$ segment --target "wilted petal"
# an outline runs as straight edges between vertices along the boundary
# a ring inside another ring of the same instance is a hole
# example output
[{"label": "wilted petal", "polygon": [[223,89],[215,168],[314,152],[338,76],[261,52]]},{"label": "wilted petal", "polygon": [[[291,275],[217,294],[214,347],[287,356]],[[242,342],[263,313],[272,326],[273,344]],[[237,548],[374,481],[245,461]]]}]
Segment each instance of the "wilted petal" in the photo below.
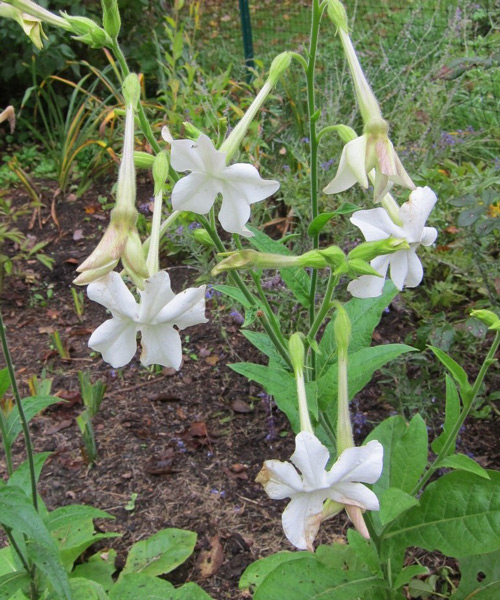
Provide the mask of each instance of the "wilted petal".
[{"label": "wilted petal", "polygon": [[178,181],[175,185],[172,191],[172,206],[174,210],[187,211],[191,211],[197,214],[204,214],[208,213],[213,205],[220,190],[220,184],[218,180],[205,173],[192,172]]},{"label": "wilted petal", "polygon": [[137,348],[136,336],[137,328],[134,321],[127,319],[112,318],[106,321],[94,331],[89,340],[88,344],[90,348],[101,353],[104,360],[114,368],[118,368],[124,366],[132,360]]},{"label": "wilted petal", "polygon": [[370,539],[370,535],[365,523],[363,516],[362,511],[359,507],[351,506],[346,506],[346,511],[348,515],[355,527],[358,532],[366,539]]},{"label": "wilted petal", "polygon": [[89,284],[87,288],[87,294],[89,299],[99,303],[107,308],[111,312],[114,317],[126,317],[135,321],[138,317],[139,308],[133,296],[117,272],[111,272],[94,282]]},{"label": "wilted petal", "polygon": [[278,499],[291,498],[304,490],[302,479],[293,466],[289,463],[276,460],[266,460],[256,479],[264,488],[268,496],[273,499]]},{"label": "wilted petal", "polygon": [[142,351],[141,356],[141,363],[146,366],[156,364],[173,368],[177,371],[180,367],[182,362],[182,347],[179,333],[175,330],[171,324],[157,324],[153,325],[141,325],[141,332],[142,335],[141,340]]},{"label": "wilted petal", "polygon": [[325,497],[324,493],[317,492],[299,494],[292,499],[283,512],[282,519],[283,529],[287,538],[293,545],[299,549],[303,549],[313,550],[313,543],[319,529],[322,518],[322,508]]}]

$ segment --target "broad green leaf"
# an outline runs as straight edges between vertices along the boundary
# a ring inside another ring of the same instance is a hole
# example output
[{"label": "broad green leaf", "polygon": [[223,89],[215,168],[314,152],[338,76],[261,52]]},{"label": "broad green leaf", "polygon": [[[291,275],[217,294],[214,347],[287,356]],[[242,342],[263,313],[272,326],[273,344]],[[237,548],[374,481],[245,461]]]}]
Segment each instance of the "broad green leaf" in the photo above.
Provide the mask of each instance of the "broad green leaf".
[{"label": "broad green leaf", "polygon": [[338,213],[334,212],[328,212],[320,214],[313,219],[310,224],[307,231],[309,236],[313,237],[321,232],[330,219],[332,219]]},{"label": "broad green leaf", "polygon": [[461,558],[482,553],[486,554],[500,549],[500,472],[489,471],[490,481],[470,473],[454,471],[428,485],[421,497],[419,506],[412,508],[390,526],[384,537],[395,548],[415,546],[431,551],[437,550],[447,556]]},{"label": "broad green leaf", "polygon": [[211,596],[204,591],[200,586],[193,582],[189,582],[176,589],[174,594],[172,597],[173,600],[213,600]]},{"label": "broad green leaf", "polygon": [[483,554],[476,556],[469,556],[465,559],[460,561],[461,578],[458,588],[451,598],[451,600],[498,600],[500,597],[500,550],[489,554]]},{"label": "broad green leaf", "polygon": [[271,359],[277,362],[283,369],[288,368],[283,358],[276,348],[268,335],[264,333],[242,329],[241,332],[253,346],[255,346],[258,350]]},{"label": "broad green leaf", "polygon": [[396,519],[401,513],[418,504],[418,500],[409,494],[398,488],[390,487],[384,490],[380,498],[380,509],[379,513],[381,525],[385,525]]},{"label": "broad green leaf", "polygon": [[395,579],[393,585],[393,589],[397,590],[403,586],[407,584],[416,576],[421,575],[428,574],[429,570],[425,567],[420,565],[412,565],[403,568],[399,573]]},{"label": "broad green leaf", "polygon": [[[20,488],[29,497],[31,493],[31,479],[29,465],[28,461],[26,460],[12,473],[7,482],[7,486],[14,486]],[[35,454],[33,458],[36,480],[38,482],[43,465],[51,453],[49,451],[48,452]]]},{"label": "broad green leaf", "polygon": [[377,551],[373,542],[364,538],[355,529],[348,529],[347,536],[349,544],[340,544],[322,545],[317,548],[315,555],[318,560],[327,567],[332,570],[346,569],[356,572],[364,572],[382,577],[383,576]]},{"label": "broad green leaf", "polygon": [[28,551],[28,555],[31,560],[45,576],[54,590],[57,600],[73,600],[71,594],[67,572],[63,564],[60,556],[56,549],[41,543],[36,539],[30,539],[26,546]]},{"label": "broad green leaf", "polygon": [[240,303],[244,307],[247,309],[250,309],[252,305],[251,304],[240,289],[232,286],[224,285],[215,285],[211,288],[222,293],[226,295]]},{"label": "broad green leaf", "polygon": [[120,578],[124,575],[130,573],[142,573],[146,575],[160,575],[170,572],[185,561],[193,552],[197,537],[196,533],[180,529],[170,528],[162,530],[145,540],[135,543],[130,550],[128,557]]},{"label": "broad green leaf", "polygon": [[[445,416],[442,433],[431,443],[432,450],[437,454],[439,454],[452,433],[453,426],[457,423],[460,413],[460,399],[453,379],[446,373],[446,393]],[[447,454],[452,454],[455,450],[456,445],[454,440],[450,447]]]},{"label": "broad green leaf", "polygon": [[344,600],[357,600],[361,598],[365,600],[380,600],[388,590],[385,581],[369,573],[360,573],[342,569],[332,570],[316,559],[312,554],[293,561],[286,562],[272,570],[258,588],[253,600],[276,600],[283,597],[284,587],[286,587],[286,600],[316,600],[330,598],[340,598]]},{"label": "broad green leaf", "polygon": [[[351,321],[352,332],[349,347],[349,353],[353,354],[361,349],[371,345],[373,333],[380,321],[383,312],[399,292],[392,282],[388,281],[385,285],[382,295],[376,298],[359,299],[353,298],[343,305]],[[319,377],[336,357],[336,345],[333,330],[333,319],[327,325],[319,345],[321,353],[317,359]]]},{"label": "broad green leaf", "polygon": [[76,566],[72,572],[70,578],[77,577],[88,579],[99,583],[107,593],[112,586],[114,581],[112,577],[116,570],[115,563],[117,554],[115,550],[111,549],[104,551],[100,551],[92,556],[85,562]]},{"label": "broad green leaf", "polygon": [[482,214],[486,212],[486,206],[475,206],[477,207],[467,208],[463,211],[462,211],[458,217],[458,225],[461,227],[469,226],[476,222]]},{"label": "broad green leaf", "polygon": [[[22,399],[22,402],[25,415],[28,422],[37,414],[49,406],[58,403],[63,402],[61,399],[53,396],[33,396]],[[7,434],[9,446],[13,444],[22,430],[22,427],[17,408],[14,406],[7,419]]]},{"label": "broad green leaf", "polygon": [[70,586],[73,600],[110,600],[103,587],[94,581],[84,578],[79,577],[70,579]]},{"label": "broad green leaf", "polygon": [[71,524],[75,521],[83,520],[102,519],[115,519],[112,515],[106,512],[91,506],[81,505],[75,505],[77,504],[57,508],[50,512],[46,520],[46,524],[51,532]]},{"label": "broad green leaf", "polygon": [[[246,568],[239,582],[239,590],[248,590],[255,592],[271,571],[283,563],[290,561],[294,561],[308,555],[306,552],[294,552],[282,551],[256,561]],[[318,550],[322,547],[320,546]]]},{"label": "broad green leaf", "polygon": [[0,600],[8,600],[19,590],[28,593],[29,590],[30,578],[25,571],[18,571],[5,574],[0,576]]},{"label": "broad green leaf", "polygon": [[441,460],[437,466],[473,473],[481,477],[488,479],[490,478],[488,472],[475,461],[471,458],[463,454],[456,454],[445,457],[443,460]]},{"label": "broad green leaf", "polygon": [[[280,274],[286,285],[293,294],[299,303],[308,308],[310,304],[309,291],[310,293],[310,278],[303,268],[285,268],[280,270]],[[253,227],[248,227],[255,235],[249,239],[250,244],[259,251],[285,255],[292,255],[288,248],[281,243],[272,239],[264,233]]]},{"label": "broad green leaf", "polygon": [[378,440],[384,446],[384,465],[381,477],[373,486],[374,492],[380,497],[382,492],[390,487],[398,488],[407,493],[411,492],[419,480],[427,464],[428,454],[426,425],[422,418],[417,413],[408,425],[401,416],[389,417],[374,429],[364,441]]},{"label": "broad green leaf", "polygon": [[466,405],[470,400],[471,387],[469,383],[467,375],[465,371],[458,363],[439,348],[430,345],[429,348],[439,360],[448,370],[459,386],[463,401]]},{"label": "broad green leaf", "polygon": [[175,600],[175,588],[167,581],[142,573],[129,573],[121,575],[118,581],[114,584],[109,593],[109,600]]},{"label": "broad green leaf", "polygon": [[16,563],[13,558],[10,546],[6,546],[0,549],[0,576],[13,573],[19,570]]}]

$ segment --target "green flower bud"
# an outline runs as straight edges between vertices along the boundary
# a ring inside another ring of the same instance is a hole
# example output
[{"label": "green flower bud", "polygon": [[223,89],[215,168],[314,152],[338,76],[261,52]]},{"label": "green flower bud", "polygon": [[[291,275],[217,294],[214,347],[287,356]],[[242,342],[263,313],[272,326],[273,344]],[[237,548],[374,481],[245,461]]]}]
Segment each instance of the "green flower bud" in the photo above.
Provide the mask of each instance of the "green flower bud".
[{"label": "green flower bud", "polygon": [[401,250],[409,249],[410,247],[405,238],[393,238],[392,236],[381,240],[362,243],[353,249],[347,256],[348,261],[356,260],[360,259],[366,261],[370,261],[378,256],[391,254]]},{"label": "green flower bud", "polygon": [[319,251],[322,257],[324,257],[328,265],[336,269],[338,268],[346,262],[346,257],[343,251],[337,246],[330,246],[329,248],[323,249]]},{"label": "green flower bud", "polygon": [[342,3],[338,0],[329,0],[327,9],[328,15],[336,27],[348,33],[348,24],[347,15],[344,7]]},{"label": "green flower bud", "polygon": [[295,373],[302,373],[304,368],[305,350],[303,340],[303,334],[296,332],[289,338],[289,353],[293,368]]},{"label": "green flower bud", "polygon": [[207,230],[203,228],[198,228],[193,230],[193,236],[195,240],[205,246],[210,247],[215,247],[215,244],[209,234]]},{"label": "green flower bud", "polygon": [[116,39],[119,33],[121,25],[121,21],[118,6],[117,0],[102,0],[103,18],[103,25],[106,32],[111,38]]},{"label": "green flower bud", "polygon": [[261,253],[250,249],[231,252],[221,253],[218,255],[227,257],[212,269],[212,275],[216,275],[227,270],[242,269],[248,268],[277,269],[288,267],[294,267],[299,266],[299,257],[267,253]]},{"label": "green flower bud", "polygon": [[348,269],[349,273],[356,277],[363,275],[371,275],[381,277],[380,273],[373,268],[369,263],[361,259],[356,259],[347,261]]},{"label": "green flower bud", "polygon": [[325,268],[329,265],[326,259],[319,250],[312,250],[303,254],[297,258],[298,264],[303,267],[321,268]]},{"label": "green flower bud", "polygon": [[202,133],[201,131],[192,124],[184,120],[183,125],[186,131],[186,137],[190,139],[197,140],[198,138]]},{"label": "green flower bud", "polygon": [[340,303],[336,303],[336,314],[334,322],[334,335],[339,356],[342,352],[345,357],[347,354],[351,336],[351,324],[350,319],[346,310]]},{"label": "green flower bud", "polygon": [[148,153],[140,151],[134,151],[134,164],[136,168],[145,169],[151,169],[155,160],[154,156]]},{"label": "green flower bud", "polygon": [[500,330],[500,319],[494,312],[487,310],[482,309],[476,310],[471,311],[470,316],[474,317],[478,319],[486,325],[487,325],[489,329],[494,330]]},{"label": "green flower bud", "polygon": [[168,154],[164,151],[160,151],[156,157],[155,157],[152,170],[154,182],[154,196],[162,191],[162,187],[168,176],[169,170],[169,163]]},{"label": "green flower bud", "polygon": [[351,141],[358,137],[354,129],[346,125],[340,124],[336,126],[336,132],[344,143],[346,144]]},{"label": "green flower bud", "polygon": [[72,16],[62,10],[61,13],[62,15],[71,26],[73,33],[80,36],[84,35],[91,32],[94,28],[101,29],[92,19],[86,17],[76,16]]},{"label": "green flower bud", "polygon": [[125,100],[126,106],[133,106],[134,109],[136,109],[140,99],[140,95],[141,91],[138,76],[134,73],[130,73],[125,79],[122,86],[122,90]]},{"label": "green flower bud", "polygon": [[279,79],[289,67],[291,63],[292,59],[291,52],[286,52],[282,53],[275,57],[272,63],[269,71],[268,80],[273,87],[274,87]]}]

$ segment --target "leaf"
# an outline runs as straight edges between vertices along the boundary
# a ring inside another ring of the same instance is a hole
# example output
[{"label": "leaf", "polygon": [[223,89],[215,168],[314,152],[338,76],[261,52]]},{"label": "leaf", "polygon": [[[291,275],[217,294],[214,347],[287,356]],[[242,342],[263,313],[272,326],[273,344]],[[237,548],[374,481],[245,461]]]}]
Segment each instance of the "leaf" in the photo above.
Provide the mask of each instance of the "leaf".
[{"label": "leaf", "polygon": [[500,596],[500,550],[489,554],[483,554],[476,556],[469,556],[464,560],[460,560],[460,566],[461,576],[460,583],[456,592],[452,595],[451,600],[468,600],[473,598],[475,600],[497,600]]},{"label": "leaf", "polygon": [[145,540],[135,543],[130,550],[120,578],[129,573],[142,573],[146,575],[160,575],[170,572],[185,561],[194,551],[197,537],[196,533],[180,529],[170,528],[162,530]]},{"label": "leaf", "polygon": [[7,366],[6,368],[1,369],[0,372],[0,400],[5,394],[10,386],[10,379]]},{"label": "leaf", "polygon": [[78,577],[94,581],[100,584],[106,592],[113,586],[113,575],[116,571],[115,562],[117,554],[112,548],[105,551],[100,551],[92,556],[85,562],[76,566],[71,574],[71,578]]},{"label": "leaf", "polygon": [[427,464],[428,453],[427,442],[427,431],[425,423],[418,413],[413,418],[408,425],[401,416],[391,417],[385,420],[372,431],[366,439],[365,443],[372,440],[377,440],[384,446],[384,464],[382,474],[378,481],[373,486],[373,490],[378,495],[389,487],[398,488],[407,493],[411,492],[419,480]]},{"label": "leaf", "polygon": [[101,585],[89,579],[78,577],[70,579],[70,585],[73,600],[110,600],[104,589]]},{"label": "leaf", "polygon": [[297,560],[308,554],[304,552],[294,552],[282,551],[256,561],[247,567],[239,580],[239,590],[248,590],[255,592],[270,572],[274,570],[278,566],[285,562]]},{"label": "leaf", "polygon": [[458,363],[439,348],[432,346],[428,346],[439,360],[448,370],[459,386],[460,392],[464,403],[467,404],[470,400],[471,387],[469,383],[467,375],[463,368]]},{"label": "leaf", "polygon": [[313,237],[319,233],[323,229],[330,219],[332,219],[338,213],[331,211],[333,212],[329,212],[320,214],[313,219],[308,228],[307,232],[309,236]]},{"label": "leaf", "polygon": [[447,556],[462,558],[467,556],[489,553],[500,549],[500,472],[489,471],[490,481],[470,473],[455,471],[444,476],[428,485],[421,497],[419,506],[412,508],[396,521],[383,536],[396,548],[415,546],[431,551],[437,550]]},{"label": "leaf", "polygon": [[455,454],[446,457],[440,461],[438,466],[469,472],[477,475],[486,479],[490,479],[488,472],[475,461],[471,458],[463,454]]},{"label": "leaf", "polygon": [[114,584],[109,593],[109,600],[175,600],[175,588],[167,581],[141,573],[129,573],[121,575],[118,581]]},{"label": "leaf", "polygon": [[418,503],[417,499],[398,488],[392,487],[388,487],[382,494],[380,498],[380,509],[379,513],[381,525],[385,525],[396,519],[399,515]]},{"label": "leaf", "polygon": [[226,295],[240,303],[241,305],[247,309],[249,309],[253,306],[251,304],[240,289],[232,286],[224,285],[213,285],[212,289]]},{"label": "leaf", "polygon": [[[37,414],[49,406],[61,402],[61,399],[53,396],[33,396],[25,398],[22,400],[25,416],[28,422]],[[22,430],[22,427],[17,408],[15,406],[10,413],[7,420],[7,436],[9,445],[13,444]]]},{"label": "leaf", "polygon": [[[439,454],[452,433],[452,430],[460,415],[460,399],[455,384],[450,376],[446,373],[446,393],[445,416],[445,421],[443,425],[443,432],[430,444],[434,453]],[[456,444],[455,445],[455,440],[451,444],[448,453],[454,453]]]},{"label": "leaf", "polygon": [[0,549],[0,576],[12,573],[21,570],[17,568],[16,563],[13,558],[10,546],[6,546]]},{"label": "leaf", "polygon": [[286,369],[287,366],[283,358],[276,348],[267,334],[243,329],[241,332],[247,339],[254,346],[261,352],[278,363],[282,368]]},{"label": "leaf", "polygon": [[38,542],[39,540],[31,538],[27,544],[28,555],[31,560],[45,576],[53,588],[58,600],[64,599],[69,600],[73,600],[69,584],[68,576],[57,550],[57,549]]},{"label": "leaf", "polygon": [[399,573],[395,579],[392,587],[396,590],[402,587],[407,584],[415,577],[419,575],[424,575],[429,573],[429,571],[426,567],[419,565],[409,565],[411,566],[404,567]]},{"label": "leaf", "polygon": [[322,545],[317,548],[315,555],[319,561],[332,570],[339,570],[346,569],[357,572],[368,572],[373,575],[383,576],[376,548],[372,541],[364,539],[355,529],[348,529],[347,536],[349,544],[338,543],[329,545]]},{"label": "leaf", "polygon": [[[28,461],[26,460],[12,473],[7,482],[7,486],[15,486],[22,490],[29,497],[31,493],[31,475]],[[38,482],[40,474],[46,460],[52,454],[49,452],[35,454],[33,457],[36,481]]]},{"label": "leaf", "polygon": [[[399,292],[392,282],[388,281],[385,285],[382,295],[376,298],[359,299],[353,298],[343,305],[351,322],[352,333],[348,353],[352,354],[361,349],[371,345],[373,333],[380,321],[383,312]],[[333,319],[327,325],[319,345],[321,354],[317,359],[319,377],[323,372],[336,357],[336,346],[333,328]]]},{"label": "leaf", "polygon": [[379,600],[389,592],[385,581],[371,574],[354,572],[342,569],[332,570],[317,560],[312,554],[293,561],[288,561],[277,567],[268,574],[255,593],[254,600],[275,600],[283,597],[284,584],[286,581],[286,600],[311,600],[331,598],[342,598],[342,600],[357,600],[361,598],[365,600]]},{"label": "leaf", "polygon": [[193,582],[188,582],[175,590],[175,594],[172,596],[173,600],[212,600],[212,597],[203,590],[200,586]]},{"label": "leaf", "polygon": [[20,590],[27,593],[29,592],[30,577],[28,575],[25,571],[19,571],[15,572],[9,573],[0,576],[0,600],[9,600],[16,592]]},{"label": "leaf", "polygon": [[486,210],[486,206],[475,206],[477,207],[467,208],[461,212],[458,218],[457,222],[460,227],[464,227],[469,226],[476,222],[482,214],[484,214]]}]

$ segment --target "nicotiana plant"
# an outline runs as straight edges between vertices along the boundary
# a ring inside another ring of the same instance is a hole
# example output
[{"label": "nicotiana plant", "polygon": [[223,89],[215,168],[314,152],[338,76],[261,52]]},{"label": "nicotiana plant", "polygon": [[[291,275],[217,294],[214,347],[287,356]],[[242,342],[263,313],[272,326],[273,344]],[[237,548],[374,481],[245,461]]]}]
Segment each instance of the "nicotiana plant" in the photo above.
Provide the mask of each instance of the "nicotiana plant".
[{"label": "nicotiana plant", "polygon": [[[500,343],[500,318],[491,311],[475,311],[495,336],[481,369],[472,382],[462,367],[439,348],[429,348],[445,368],[446,408],[442,433],[429,444],[427,427],[418,413],[408,424],[400,415],[388,418],[374,429],[361,446],[355,447],[348,402],[369,382],[374,372],[396,357],[416,349],[404,344],[371,345],[372,335],[384,311],[398,292],[420,284],[423,275],[418,246],[432,246],[438,232],[425,224],[437,199],[430,187],[416,187],[401,162],[388,135],[389,127],[362,69],[350,37],[346,12],[339,0],[312,0],[310,44],[305,53],[285,52],[274,59],[266,82],[239,122],[218,148],[207,134],[186,123],[187,139],[177,139],[167,126],[157,140],[144,112],[137,75],[131,73],[119,44],[120,18],[116,0],[103,0],[103,27],[85,18],[53,14],[30,0],[8,0],[2,15],[16,19],[37,44],[43,43],[43,24],[61,27],[94,48],[105,47],[113,54],[121,70],[126,107],[124,140],[115,203],[108,228],[94,252],[79,266],[75,284],[88,285],[87,295],[110,310],[112,317],[94,331],[88,344],[114,367],[126,365],[135,355],[140,330],[143,365],[158,364],[179,369],[183,360],[179,330],[205,321],[205,287],[191,288],[174,295],[167,272],[160,268],[159,250],[161,238],[183,210],[193,212],[201,226],[196,236],[212,246],[221,258],[212,271],[214,277],[227,273],[227,282],[212,286],[244,307],[243,335],[269,359],[267,365],[248,363],[230,365],[236,372],[261,384],[287,416],[296,437],[291,462],[266,459],[257,479],[270,499],[289,499],[281,519],[286,540],[301,552],[281,552],[255,562],[243,574],[239,587],[252,592],[257,600],[276,600],[286,586],[289,598],[402,599],[417,584],[440,597],[492,599],[500,588],[500,473],[486,470],[471,458],[456,452],[456,438],[475,401]],[[305,73],[310,154],[310,194],[309,251],[295,256],[285,240],[275,240],[250,225],[251,206],[279,192],[279,180],[263,179],[253,165],[233,162],[252,120],[294,61]],[[16,416],[23,425],[30,464],[22,478],[10,466],[9,481],[0,488],[0,520],[8,536],[12,568],[0,577],[7,598],[69,598],[81,589],[66,575],[72,564],[52,540],[49,515],[39,505],[35,481],[44,459],[32,456],[23,404],[16,394]],[[320,22],[329,36],[338,35],[350,72],[363,125],[362,135],[339,122],[317,129],[322,107],[316,103],[315,76]],[[155,188],[150,240],[142,241],[136,228],[135,163],[152,171]],[[437,590],[436,578],[406,550],[413,546],[457,559],[461,569],[460,584],[448,582]],[[351,220],[367,240],[346,253],[341,245],[321,246],[320,233],[330,220],[352,212]],[[290,320],[281,320],[267,292],[263,273],[276,270],[296,303],[294,321],[303,329],[296,332]],[[374,207],[355,209],[347,202],[329,212],[319,213],[319,193],[340,194],[358,183],[367,190],[372,183]],[[331,182],[321,181],[317,158],[323,136],[339,135],[345,144],[336,174]],[[127,565],[115,585],[103,586],[89,562],[82,577],[97,598],[124,599],[137,595],[137,586],[126,591]],[[321,526],[344,509],[355,529],[347,531],[347,543],[314,546]],[[140,597],[203,599],[205,592],[160,589],[157,579],[145,581]],[[154,154],[134,153],[133,142],[138,125]],[[8,416],[3,416],[2,434],[8,462],[10,455]],[[343,305],[336,298],[345,285],[352,298]],[[23,519],[13,513],[14,503],[23,507]],[[153,576],[167,572],[161,568],[142,571]],[[215,214],[221,196],[218,221],[225,234],[220,236]],[[162,222],[164,200],[171,215]],[[48,552],[50,568],[39,557]]]}]

